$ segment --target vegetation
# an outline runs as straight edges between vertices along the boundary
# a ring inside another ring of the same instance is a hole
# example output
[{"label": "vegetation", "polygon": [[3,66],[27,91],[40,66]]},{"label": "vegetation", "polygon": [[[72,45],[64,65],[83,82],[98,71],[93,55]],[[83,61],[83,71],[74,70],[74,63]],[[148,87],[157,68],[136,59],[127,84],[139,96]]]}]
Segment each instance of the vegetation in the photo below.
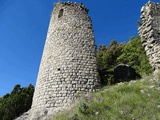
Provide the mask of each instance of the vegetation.
[{"label": "vegetation", "polygon": [[160,118],[160,113],[159,115],[160,109],[160,96],[159,98],[160,91],[159,82],[153,82],[152,78],[150,77],[144,77],[144,78],[140,80],[122,83],[119,83],[113,86],[107,86],[103,88],[98,92],[90,95],[88,95],[88,99],[86,99],[86,95],[83,99],[81,98],[76,106],[70,110],[62,112],[52,118],[52,120],[152,120],[159,120]]},{"label": "vegetation", "polygon": [[102,45],[98,47],[96,58],[97,56],[97,63],[102,84],[105,85],[109,83],[116,83],[113,78],[113,71],[115,66],[122,63],[125,64],[127,64],[135,68],[136,72],[141,75],[147,74],[148,75],[152,73],[153,71],[152,67],[150,65],[144,49],[142,46],[141,41],[139,36],[137,37],[132,37],[128,43],[122,43],[118,44],[114,39],[109,45],[109,46]]},{"label": "vegetation", "polygon": [[134,38],[131,38],[131,39],[127,45],[123,48],[122,53],[117,59],[117,62],[120,63],[120,62],[126,64],[130,65],[136,69],[137,73],[139,73],[141,75],[146,74],[148,75],[152,73],[153,71],[153,70],[149,63],[148,57],[146,55],[144,48],[142,46],[141,40],[139,36]]},{"label": "vegetation", "polygon": [[10,94],[7,94],[0,98],[0,120],[12,120],[16,117],[20,115],[30,109],[32,101],[33,94],[34,90],[34,86],[30,84],[28,87],[21,87],[18,83],[14,88]]},{"label": "vegetation", "polygon": [[[97,63],[101,80],[101,83],[104,87],[99,92],[86,96],[82,99],[81,97],[78,104],[72,109],[68,111],[63,112],[56,116],[53,120],[115,120],[142,119],[156,119],[160,118],[159,111],[160,113],[160,102],[159,104],[160,99],[159,95],[160,93],[159,89],[160,89],[158,82],[151,82],[151,78],[147,77],[146,79],[135,81],[116,84],[115,86],[105,86],[109,84],[116,83],[114,79],[113,73],[115,66],[122,63],[127,64],[135,68],[136,72],[141,75],[147,75],[152,74],[153,70],[150,65],[144,49],[141,43],[140,37],[132,37],[128,43],[118,43],[114,40],[110,42],[109,46],[102,45],[98,48],[96,53]],[[31,106],[34,89],[33,85],[30,84],[28,87],[21,87],[18,83],[14,88],[10,94],[7,94],[0,98],[0,120],[11,120],[25,112],[30,109]],[[156,78],[160,79],[160,73],[158,73]]]},{"label": "vegetation", "polygon": [[110,42],[109,46],[102,45],[100,46],[99,47],[96,54],[98,69],[99,67],[99,72],[101,80],[101,84],[105,85],[109,83],[112,83],[113,81],[113,72],[114,68],[117,64],[117,57],[118,57],[122,54],[122,50],[123,48],[126,44],[127,43],[123,43],[119,44],[114,40]]}]

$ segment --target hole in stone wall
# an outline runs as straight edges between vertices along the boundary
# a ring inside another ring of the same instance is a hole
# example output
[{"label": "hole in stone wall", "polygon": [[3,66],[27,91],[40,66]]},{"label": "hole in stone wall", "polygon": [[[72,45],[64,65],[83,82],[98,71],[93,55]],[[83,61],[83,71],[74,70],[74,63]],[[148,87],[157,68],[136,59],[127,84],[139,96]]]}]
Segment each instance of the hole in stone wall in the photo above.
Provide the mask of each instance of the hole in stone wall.
[{"label": "hole in stone wall", "polygon": [[60,71],[60,68],[56,69],[59,71]]},{"label": "hole in stone wall", "polygon": [[62,17],[63,15],[64,10],[62,8],[59,12],[58,18]]}]

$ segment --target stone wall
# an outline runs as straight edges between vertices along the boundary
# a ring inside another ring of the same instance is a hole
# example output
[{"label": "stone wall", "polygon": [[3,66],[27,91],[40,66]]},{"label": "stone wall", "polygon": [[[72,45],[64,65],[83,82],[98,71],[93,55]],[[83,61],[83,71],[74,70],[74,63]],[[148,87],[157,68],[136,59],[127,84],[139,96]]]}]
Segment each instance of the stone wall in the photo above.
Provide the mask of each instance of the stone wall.
[{"label": "stone wall", "polygon": [[41,118],[45,115],[55,113],[59,111],[69,107],[75,102],[77,93],[82,91],[87,92],[91,92],[96,90],[96,86],[98,82],[98,75],[96,63],[96,54],[94,36],[91,19],[88,14],[88,9],[82,4],[73,3],[69,2],[59,2],[55,4],[53,12],[51,18],[45,45],[41,61],[35,90],[32,105],[30,112],[30,119],[36,119]]},{"label": "stone wall", "polygon": [[147,4],[142,7],[141,12],[142,26],[141,24],[138,30],[139,30],[139,34],[141,38],[142,42],[142,44],[145,48],[146,53],[149,58],[150,63],[153,68],[155,69],[159,69],[160,67],[160,4],[158,3],[150,2],[150,0]]}]

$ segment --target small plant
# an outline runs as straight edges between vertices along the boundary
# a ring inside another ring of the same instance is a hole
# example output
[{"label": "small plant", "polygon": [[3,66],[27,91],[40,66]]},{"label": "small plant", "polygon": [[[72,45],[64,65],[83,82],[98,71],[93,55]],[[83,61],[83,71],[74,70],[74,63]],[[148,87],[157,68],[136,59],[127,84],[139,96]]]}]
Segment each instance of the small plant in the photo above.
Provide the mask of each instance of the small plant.
[{"label": "small plant", "polygon": [[84,114],[88,114],[89,111],[88,110],[89,107],[87,103],[86,102],[82,102],[84,103],[81,103],[79,107],[79,111]]},{"label": "small plant", "polygon": [[114,81],[114,75],[110,74],[108,76],[108,83],[106,84],[111,85]]},{"label": "small plant", "polygon": [[137,20],[138,27],[140,27],[142,25],[142,21],[141,20]]},{"label": "small plant", "polygon": [[160,71],[159,69],[156,73],[156,77],[158,80],[159,82],[160,78]]},{"label": "small plant", "polygon": [[76,115],[75,113],[74,116],[70,119],[73,120],[79,120],[78,117],[77,113]]}]

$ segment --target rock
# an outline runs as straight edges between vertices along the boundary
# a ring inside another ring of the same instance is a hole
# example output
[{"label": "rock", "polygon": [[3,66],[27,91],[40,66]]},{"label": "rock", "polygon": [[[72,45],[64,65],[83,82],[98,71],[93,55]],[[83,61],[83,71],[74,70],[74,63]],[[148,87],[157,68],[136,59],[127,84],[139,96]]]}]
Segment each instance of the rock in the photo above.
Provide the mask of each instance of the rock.
[{"label": "rock", "polygon": [[30,111],[30,117],[28,117],[32,119],[30,120],[43,120],[44,119],[45,120],[47,116],[48,110],[45,108],[41,108],[34,110]]},{"label": "rock", "polygon": [[105,90],[101,91],[105,93],[109,91],[108,89],[104,89]]},{"label": "rock", "polygon": [[98,115],[99,113],[100,112],[95,112],[95,115]]},{"label": "rock", "polygon": [[140,90],[140,91],[143,95],[145,92],[144,90]]}]

